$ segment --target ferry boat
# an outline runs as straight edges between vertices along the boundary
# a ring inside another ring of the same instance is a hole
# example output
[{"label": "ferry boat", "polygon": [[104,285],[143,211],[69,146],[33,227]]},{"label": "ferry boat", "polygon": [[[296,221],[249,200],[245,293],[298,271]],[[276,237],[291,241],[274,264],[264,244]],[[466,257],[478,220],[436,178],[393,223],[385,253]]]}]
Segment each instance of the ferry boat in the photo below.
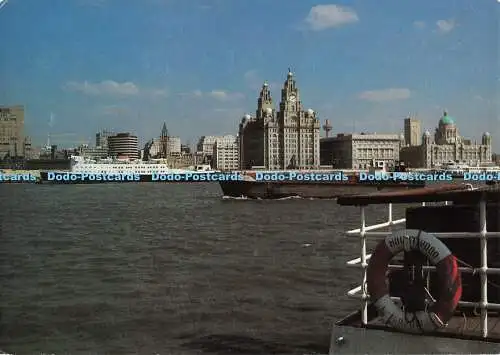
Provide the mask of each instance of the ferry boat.
[{"label": "ferry boat", "polygon": [[[500,354],[500,184],[491,183],[482,187],[474,187],[469,184],[428,187],[414,190],[341,197],[336,202],[342,206],[357,206],[360,211],[360,227],[347,232],[347,237],[361,238],[360,256],[347,262],[347,266],[361,268],[361,285],[347,292],[348,296],[360,299],[360,308],[335,324],[332,331],[329,354]],[[383,224],[367,225],[365,212],[369,205],[388,205],[388,220]],[[422,204],[406,208],[405,219],[393,220],[392,204]],[[369,237],[382,238],[372,254],[367,254],[367,241]],[[394,257],[400,253],[404,254],[402,260]],[[396,229],[402,225],[407,229]],[[375,230],[390,229],[386,232]]]},{"label": "ferry boat", "polygon": [[71,162],[69,171],[40,171],[41,182],[66,183],[93,183],[114,182],[119,181],[115,179],[103,180],[102,176],[120,177],[119,182],[150,182],[154,181],[171,182],[177,182],[182,181],[174,179],[175,176],[187,176],[182,182],[193,181],[198,181],[188,176],[214,173],[218,171],[205,164],[192,166],[186,169],[178,169],[170,168],[166,161],[161,159],[154,159],[146,161],[123,158],[107,158],[99,160],[95,160],[80,156],[71,156]]},{"label": "ferry boat", "polygon": [[469,165],[465,164],[458,163],[453,161],[449,161],[449,162],[442,164],[440,168],[436,170],[438,171],[436,172],[444,172],[453,176],[451,177],[458,178],[462,178],[466,172],[467,172],[472,169]]}]

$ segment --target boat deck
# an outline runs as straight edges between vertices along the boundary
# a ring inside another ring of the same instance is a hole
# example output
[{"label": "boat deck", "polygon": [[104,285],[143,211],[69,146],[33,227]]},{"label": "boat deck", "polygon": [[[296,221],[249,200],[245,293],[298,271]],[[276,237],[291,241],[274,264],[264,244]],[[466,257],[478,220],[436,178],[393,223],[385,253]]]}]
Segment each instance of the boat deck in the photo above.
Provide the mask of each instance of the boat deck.
[{"label": "boat deck", "polygon": [[491,316],[487,323],[491,332],[489,337],[485,338],[481,337],[481,322],[479,316],[456,316],[451,319],[445,329],[431,333],[421,334],[413,334],[402,332],[386,326],[377,318],[371,319],[367,325],[363,325],[361,312],[357,311],[338,323],[333,328],[329,354],[333,355],[354,354],[469,354],[500,354],[500,318]]},{"label": "boat deck", "polygon": [[[449,320],[448,326],[440,330],[428,334],[428,335],[437,336],[448,338],[455,338],[486,341],[500,344],[500,313],[490,313],[488,319],[488,337],[484,338],[482,336],[480,315],[467,315],[458,313]],[[359,311],[355,312],[338,323],[338,325],[346,326],[361,327],[371,329],[375,329],[398,333],[399,331],[393,328],[387,326],[382,322],[381,318],[376,315],[376,311],[369,305],[369,321],[367,325],[363,327],[361,315]]]}]

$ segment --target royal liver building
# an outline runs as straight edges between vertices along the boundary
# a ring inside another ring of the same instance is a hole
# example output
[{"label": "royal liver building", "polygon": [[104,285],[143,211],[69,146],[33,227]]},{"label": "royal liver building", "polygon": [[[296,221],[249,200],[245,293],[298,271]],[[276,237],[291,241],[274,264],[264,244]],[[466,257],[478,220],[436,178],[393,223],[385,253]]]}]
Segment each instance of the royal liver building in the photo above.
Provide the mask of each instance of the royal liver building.
[{"label": "royal liver building", "polygon": [[304,111],[300,100],[299,91],[291,71],[289,71],[281,93],[281,100],[278,113],[275,109],[268,84],[264,83],[260,93],[255,118],[245,114],[239,126],[240,148],[240,169],[260,168],[271,169],[309,169],[318,168],[320,164],[319,148],[320,124],[315,112],[311,109]]}]

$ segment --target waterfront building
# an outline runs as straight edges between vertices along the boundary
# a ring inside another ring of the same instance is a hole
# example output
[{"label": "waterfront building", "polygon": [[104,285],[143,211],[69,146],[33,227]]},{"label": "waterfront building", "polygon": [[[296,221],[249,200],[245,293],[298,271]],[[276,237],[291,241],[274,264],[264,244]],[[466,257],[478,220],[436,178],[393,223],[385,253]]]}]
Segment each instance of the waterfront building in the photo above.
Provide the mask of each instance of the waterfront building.
[{"label": "waterfront building", "polygon": [[404,147],[401,151],[401,159],[408,167],[421,168],[435,168],[451,161],[466,164],[471,166],[492,163],[492,154],[491,137],[489,133],[485,132],[482,137],[481,144],[473,143],[470,140],[460,136],[454,119],[445,111],[443,115],[438,122],[438,126],[435,130],[434,137],[432,137],[429,131],[423,132],[421,145]]},{"label": "waterfront building", "polygon": [[145,145],[144,150],[147,153],[148,157],[157,158],[163,158],[165,159],[171,156],[177,156],[181,155],[181,141],[180,137],[170,136],[165,122],[162,128],[161,133],[159,138],[154,138]]},{"label": "waterfront building", "polygon": [[106,140],[106,146],[100,146],[92,147],[87,144],[83,144],[79,146],[76,148],[76,152],[81,156],[86,157],[93,159],[97,159],[106,158],[108,155],[109,149],[108,151],[107,142]]},{"label": "waterfront building", "polygon": [[337,169],[367,169],[373,166],[373,161],[384,162],[385,166],[390,167],[397,165],[399,162],[399,154],[401,147],[404,143],[404,136],[396,134],[359,133],[361,134],[338,134],[334,137],[322,138],[320,142],[321,155],[321,165],[331,167]]},{"label": "waterfront building", "polygon": [[139,157],[138,140],[137,136],[135,136],[129,133],[118,133],[117,135],[108,137],[109,155],[112,156],[121,156],[128,157],[132,159],[136,159]]},{"label": "waterfront building", "polygon": [[217,142],[219,143],[219,146],[229,146],[233,144],[237,138],[233,135],[224,135],[222,136],[202,136],[199,140],[197,144],[197,149],[196,158],[197,164],[205,163],[208,164],[212,164],[214,159],[214,147]]},{"label": "waterfront building", "polygon": [[421,121],[414,118],[409,117],[404,120],[404,131],[405,145],[410,146],[421,146],[422,140]]},{"label": "waterfront building", "polygon": [[172,136],[173,137],[169,137],[168,148],[169,154],[173,155],[177,155],[181,154],[181,141],[180,137]]},{"label": "waterfront building", "polygon": [[300,98],[299,90],[296,84],[293,73],[289,70],[288,74],[281,91],[281,100],[278,113],[276,112],[267,82],[264,83],[259,95],[255,117],[248,115],[244,116],[239,126],[240,150],[240,169],[260,168],[271,169],[306,169],[319,168],[320,162],[319,140],[320,136],[320,123],[315,112],[311,109],[304,110]]},{"label": "waterfront building", "polygon": [[96,133],[96,139],[95,146],[98,148],[107,152],[109,150],[108,143],[108,138],[115,135],[115,133],[108,130],[102,130]]},{"label": "waterfront building", "polygon": [[492,159],[493,163],[494,163],[498,166],[500,166],[500,154],[492,154]]},{"label": "waterfront building", "polygon": [[213,147],[213,167],[219,170],[237,170],[239,167],[239,141],[238,137],[231,136],[233,140],[226,139],[222,140],[216,140],[216,141]]},{"label": "waterfront building", "polygon": [[24,132],[24,123],[25,111],[23,105],[16,105],[12,106],[0,106],[0,159],[8,157],[13,157],[28,156],[31,148],[31,141],[29,137],[25,137]]},{"label": "waterfront building", "polygon": [[168,141],[161,137],[159,138],[154,138],[149,142],[145,145],[149,147],[144,149],[149,151],[149,156],[156,158],[165,158],[164,152],[167,152],[168,156],[179,155],[181,154],[181,141],[180,137],[168,137]]}]

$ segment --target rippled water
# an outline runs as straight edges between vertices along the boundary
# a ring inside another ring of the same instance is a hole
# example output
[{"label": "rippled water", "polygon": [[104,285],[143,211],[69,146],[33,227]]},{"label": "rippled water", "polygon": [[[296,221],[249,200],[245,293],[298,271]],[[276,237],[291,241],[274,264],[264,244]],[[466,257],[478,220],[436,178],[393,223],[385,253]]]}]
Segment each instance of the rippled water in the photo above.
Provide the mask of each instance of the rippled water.
[{"label": "rippled water", "polygon": [[[333,201],[296,199],[277,201],[224,200],[216,184],[147,184],[72,185],[0,185],[1,212],[0,285],[0,349],[13,353],[139,353],[143,354],[238,353],[327,353],[331,324],[355,309],[356,303],[344,297],[347,289],[359,283],[359,271],[344,268],[345,261],[358,255],[359,239],[344,237],[343,230],[356,227],[359,217],[355,208],[341,208]],[[382,214],[373,209],[367,213],[372,222],[379,221]]]}]

